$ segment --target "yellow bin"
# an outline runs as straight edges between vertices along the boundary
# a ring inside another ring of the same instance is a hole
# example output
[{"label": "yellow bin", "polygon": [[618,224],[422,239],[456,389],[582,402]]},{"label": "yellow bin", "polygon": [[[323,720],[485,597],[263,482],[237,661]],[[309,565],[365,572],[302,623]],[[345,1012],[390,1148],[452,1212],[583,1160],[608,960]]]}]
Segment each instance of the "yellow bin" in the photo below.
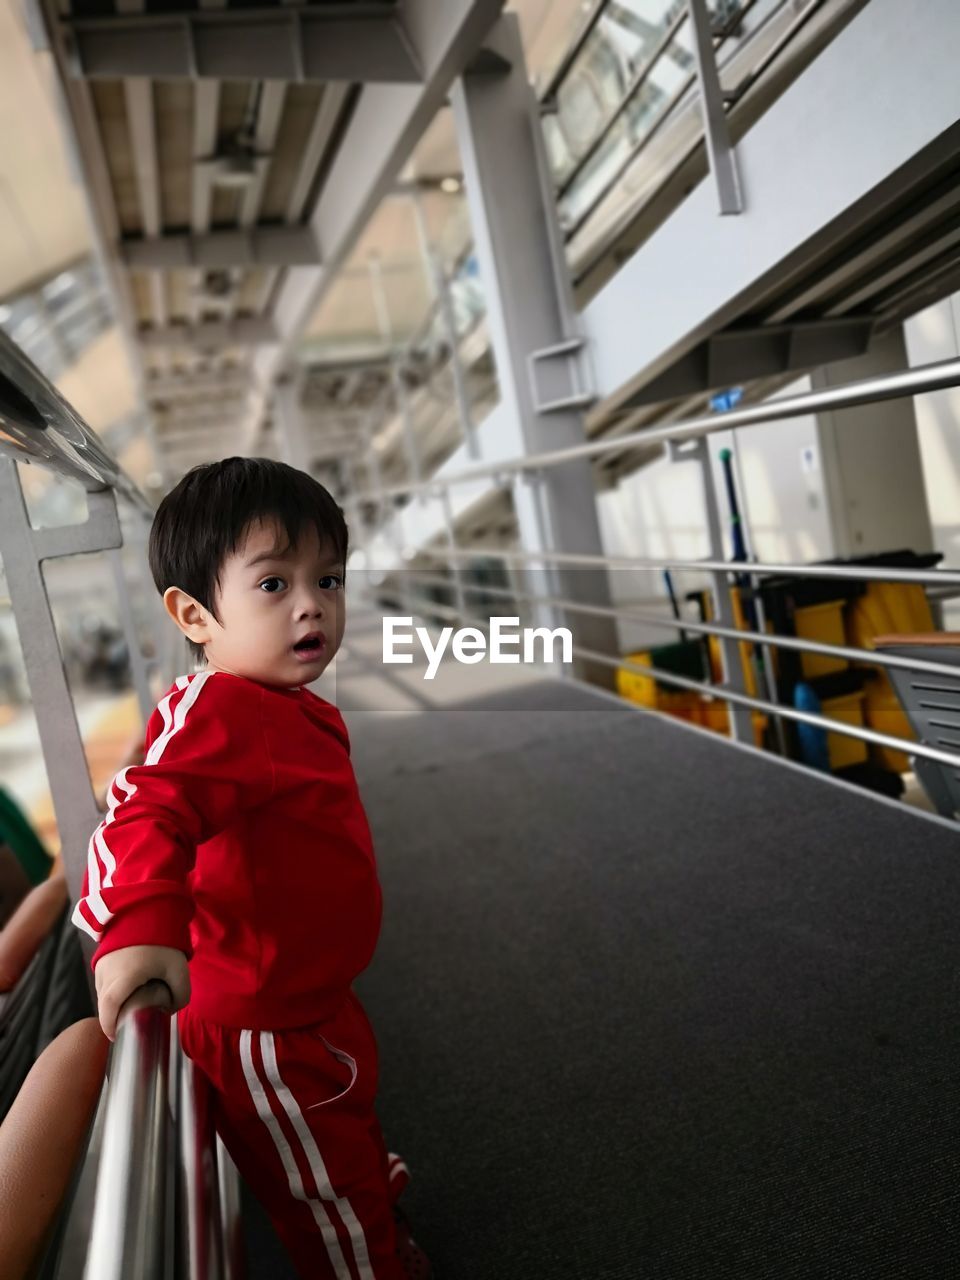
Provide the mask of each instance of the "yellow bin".
[{"label": "yellow bin", "polygon": [[[795,609],[795,629],[797,637],[822,643],[843,646],[846,642],[842,600]],[[811,653],[802,653],[801,666],[804,678],[810,680],[845,670],[851,665],[846,659]]]},{"label": "yellow bin", "polygon": [[[827,733],[827,743],[831,770],[838,770],[850,766],[866,762],[868,755],[868,744],[861,739],[838,733]],[[858,727],[864,727],[864,714],[863,710],[865,698],[863,691],[856,691],[849,694],[831,699],[824,700],[822,704],[822,715]]]}]

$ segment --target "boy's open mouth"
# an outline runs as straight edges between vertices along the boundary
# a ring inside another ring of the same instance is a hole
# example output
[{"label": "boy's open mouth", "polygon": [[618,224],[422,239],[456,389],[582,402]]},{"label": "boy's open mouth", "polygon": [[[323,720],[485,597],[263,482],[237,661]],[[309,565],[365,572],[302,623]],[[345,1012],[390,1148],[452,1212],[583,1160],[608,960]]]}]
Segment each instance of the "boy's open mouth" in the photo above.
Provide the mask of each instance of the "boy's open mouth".
[{"label": "boy's open mouth", "polygon": [[307,660],[319,657],[322,653],[325,643],[323,635],[318,632],[305,636],[293,646],[294,655],[303,660]]}]

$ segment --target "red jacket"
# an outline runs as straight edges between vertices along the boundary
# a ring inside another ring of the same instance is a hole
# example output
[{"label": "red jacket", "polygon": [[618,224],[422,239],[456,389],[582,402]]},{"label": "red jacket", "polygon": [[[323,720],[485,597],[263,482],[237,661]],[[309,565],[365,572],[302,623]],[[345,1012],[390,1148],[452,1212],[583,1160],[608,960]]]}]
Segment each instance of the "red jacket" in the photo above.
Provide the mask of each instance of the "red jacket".
[{"label": "red jacket", "polygon": [[141,943],[178,948],[191,957],[191,1007],[202,1017],[227,1026],[266,1030],[321,1022],[337,1011],[351,983],[371,960],[380,926],[381,896],[370,834],[349,757],[349,739],[338,709],[305,689],[278,689],[219,671],[178,678],[148,721],[145,764],[124,769],[110,785],[108,814],[91,839],[82,897],[72,919],[98,942],[93,963],[110,951]]}]

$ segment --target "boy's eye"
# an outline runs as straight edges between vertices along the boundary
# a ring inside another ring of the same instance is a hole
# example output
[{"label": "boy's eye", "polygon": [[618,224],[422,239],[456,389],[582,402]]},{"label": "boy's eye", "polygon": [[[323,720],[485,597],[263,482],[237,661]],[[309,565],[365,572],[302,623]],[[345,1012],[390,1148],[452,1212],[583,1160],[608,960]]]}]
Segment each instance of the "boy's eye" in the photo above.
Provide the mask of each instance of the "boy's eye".
[{"label": "boy's eye", "polygon": [[333,574],[329,574],[320,578],[319,583],[321,589],[330,590],[336,590],[341,588],[343,584],[343,580],[340,576]]},{"label": "boy's eye", "polygon": [[277,576],[270,576],[261,581],[259,584],[260,589],[269,593],[275,593],[282,589],[285,584],[284,580]]}]

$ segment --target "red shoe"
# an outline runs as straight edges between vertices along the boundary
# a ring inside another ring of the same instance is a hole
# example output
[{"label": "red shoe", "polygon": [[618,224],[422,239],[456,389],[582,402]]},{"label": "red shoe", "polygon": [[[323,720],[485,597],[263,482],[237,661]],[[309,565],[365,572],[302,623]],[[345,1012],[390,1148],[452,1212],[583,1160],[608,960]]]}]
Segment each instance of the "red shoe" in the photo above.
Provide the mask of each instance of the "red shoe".
[{"label": "red shoe", "polygon": [[410,1280],[435,1280],[433,1269],[428,1258],[412,1238],[409,1222],[404,1214],[398,1207],[394,1206],[393,1211],[396,1234],[396,1255]]}]

